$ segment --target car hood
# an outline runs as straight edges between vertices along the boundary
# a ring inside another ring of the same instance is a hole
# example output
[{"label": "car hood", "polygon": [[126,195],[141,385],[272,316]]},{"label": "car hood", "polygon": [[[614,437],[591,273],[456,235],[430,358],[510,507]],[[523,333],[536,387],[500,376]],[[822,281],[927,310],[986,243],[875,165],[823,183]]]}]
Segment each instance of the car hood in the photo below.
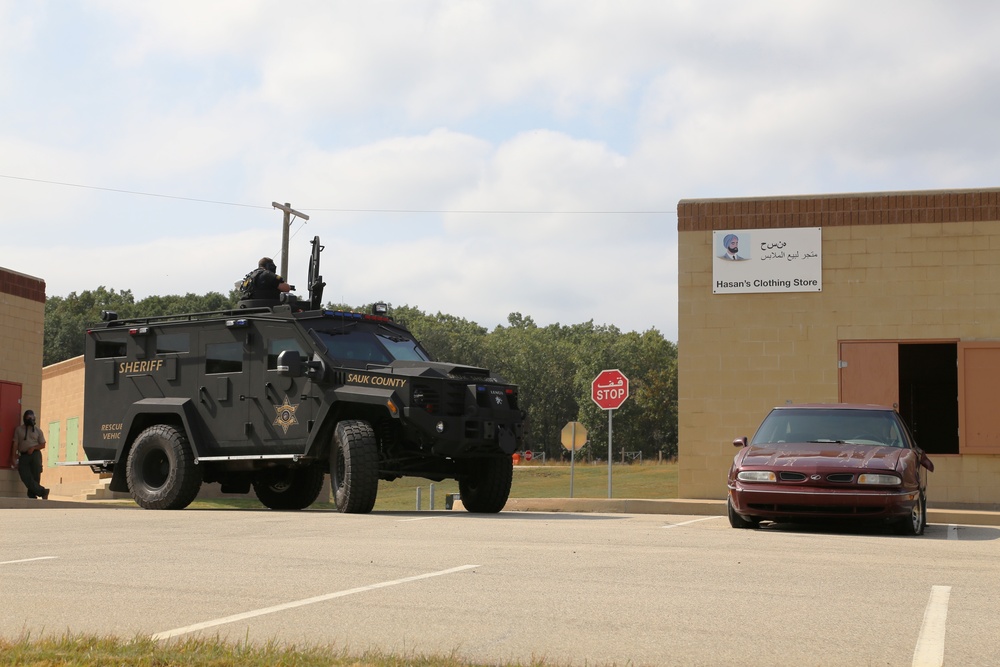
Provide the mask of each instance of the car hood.
[{"label": "car hood", "polygon": [[773,444],[749,445],[742,461],[743,466],[810,468],[879,469],[895,470],[900,458],[907,450],[903,448],[842,443],[777,443]]}]

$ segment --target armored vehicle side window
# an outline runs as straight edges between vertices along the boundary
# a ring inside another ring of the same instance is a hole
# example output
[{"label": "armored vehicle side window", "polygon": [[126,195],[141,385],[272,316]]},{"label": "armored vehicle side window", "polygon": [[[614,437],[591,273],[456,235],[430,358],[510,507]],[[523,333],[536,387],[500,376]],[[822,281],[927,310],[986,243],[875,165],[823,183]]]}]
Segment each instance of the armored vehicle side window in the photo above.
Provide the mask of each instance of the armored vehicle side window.
[{"label": "armored vehicle side window", "polygon": [[125,340],[97,340],[95,348],[95,358],[102,358],[122,357],[126,356],[126,351],[127,345]]},{"label": "armored vehicle side window", "polygon": [[190,336],[186,333],[161,333],[156,336],[156,354],[185,353],[190,352]]},{"label": "armored vehicle side window", "polygon": [[306,355],[306,352],[298,340],[291,338],[286,339],[277,339],[269,341],[268,345],[267,366],[267,370],[276,370],[277,366],[277,358],[280,352],[288,350],[295,350],[301,355]]},{"label": "armored vehicle side window", "polygon": [[243,347],[240,342],[208,344],[205,351],[205,374],[236,373],[243,371]]}]

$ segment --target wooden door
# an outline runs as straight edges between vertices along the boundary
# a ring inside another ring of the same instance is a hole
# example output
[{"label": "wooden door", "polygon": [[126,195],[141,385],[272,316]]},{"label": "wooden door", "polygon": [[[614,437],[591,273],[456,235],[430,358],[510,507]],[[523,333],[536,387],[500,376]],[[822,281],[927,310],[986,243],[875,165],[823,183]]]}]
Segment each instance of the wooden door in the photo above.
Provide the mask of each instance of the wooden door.
[{"label": "wooden door", "polygon": [[898,344],[894,342],[880,342],[852,341],[840,343],[839,367],[840,381],[840,401],[846,403],[873,404],[889,406],[898,406],[899,398],[899,371]]}]

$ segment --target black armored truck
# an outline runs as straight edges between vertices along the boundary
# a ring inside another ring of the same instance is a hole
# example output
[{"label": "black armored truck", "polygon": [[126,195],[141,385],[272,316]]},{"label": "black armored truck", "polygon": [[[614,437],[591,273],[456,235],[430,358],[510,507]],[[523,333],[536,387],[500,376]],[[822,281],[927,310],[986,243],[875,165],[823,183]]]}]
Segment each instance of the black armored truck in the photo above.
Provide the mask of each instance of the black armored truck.
[{"label": "black armored truck", "polygon": [[252,488],[262,504],[273,509],[304,509],[317,500],[329,471],[335,505],[340,512],[363,513],[373,510],[380,480],[390,481],[405,476],[457,480],[462,504],[470,512],[495,513],[503,508],[511,490],[513,453],[522,446],[524,414],[518,405],[518,388],[482,368],[434,361],[412,334],[377,303],[368,314],[321,308],[324,283],[319,273],[321,247],[318,236],[312,240],[308,302],[287,294],[275,301],[245,299],[233,310],[126,319],[108,311],[86,334],[83,450],[93,471],[111,474],[110,490],[129,492],[137,504],[146,509],[181,509],[192,503],[204,483],[220,483],[222,493],[247,494]]}]

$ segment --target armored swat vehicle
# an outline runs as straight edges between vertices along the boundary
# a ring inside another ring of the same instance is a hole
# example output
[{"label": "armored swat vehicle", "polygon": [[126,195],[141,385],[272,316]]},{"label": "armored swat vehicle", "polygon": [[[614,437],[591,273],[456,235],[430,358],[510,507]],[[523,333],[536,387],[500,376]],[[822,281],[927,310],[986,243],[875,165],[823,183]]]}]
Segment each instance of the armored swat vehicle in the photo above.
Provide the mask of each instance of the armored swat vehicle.
[{"label": "armored swat vehicle", "polygon": [[335,504],[340,512],[363,513],[373,510],[379,481],[408,476],[457,480],[463,507],[472,512],[499,512],[507,502],[512,480],[512,453],[521,446],[523,428],[517,388],[484,369],[433,361],[417,340],[377,305],[368,314],[321,309],[323,283],[319,274],[320,242],[315,237],[309,267],[309,300],[243,300],[235,310],[120,320],[114,312],[102,313],[103,323],[86,331],[84,448],[92,470],[111,474],[110,490],[129,491],[137,504],[147,509],[181,509],[193,501],[204,483],[220,483],[222,493],[247,494],[252,488],[263,505],[275,509],[303,509],[317,500],[329,471]]}]

